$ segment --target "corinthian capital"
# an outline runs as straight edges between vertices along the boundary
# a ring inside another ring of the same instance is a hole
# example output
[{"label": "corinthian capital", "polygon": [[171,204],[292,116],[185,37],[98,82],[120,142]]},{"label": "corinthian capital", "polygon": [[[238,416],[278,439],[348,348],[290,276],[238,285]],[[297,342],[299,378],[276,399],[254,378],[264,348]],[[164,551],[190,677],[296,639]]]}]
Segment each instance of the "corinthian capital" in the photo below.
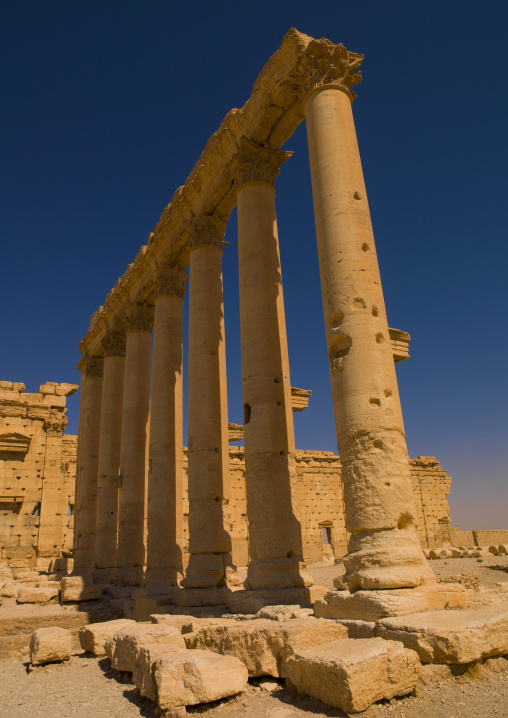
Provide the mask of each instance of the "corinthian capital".
[{"label": "corinthian capital", "polygon": [[226,222],[216,215],[203,215],[194,221],[191,234],[190,244],[191,250],[197,247],[206,245],[215,247],[221,250],[223,245],[223,240],[226,228]]},{"label": "corinthian capital", "polygon": [[141,331],[150,333],[152,329],[154,320],[154,311],[152,305],[133,303],[127,308],[125,320],[126,332]]},{"label": "corinthian capital", "polygon": [[185,284],[187,280],[187,274],[177,265],[164,265],[160,268],[156,282],[156,297],[167,296],[175,296],[183,299],[185,294]]},{"label": "corinthian capital", "polygon": [[306,50],[299,58],[293,71],[279,80],[279,84],[286,84],[296,89],[303,100],[312,91],[323,86],[334,86],[344,91],[354,100],[357,95],[350,89],[362,80],[362,73],[357,71],[363,61],[364,55],[359,54],[348,51],[342,44],[335,45],[326,39],[311,41]]},{"label": "corinthian capital", "polygon": [[104,357],[125,357],[126,351],[126,338],[124,333],[120,332],[109,332],[102,340],[102,344],[104,351]]},{"label": "corinthian capital", "polygon": [[103,374],[103,361],[102,357],[86,356],[81,359],[77,365],[77,367],[86,377],[97,378],[102,378]]},{"label": "corinthian capital", "polygon": [[240,141],[239,151],[233,158],[233,170],[238,189],[244,184],[250,182],[264,182],[273,186],[275,179],[280,174],[280,166],[292,156],[293,152],[289,152],[275,151],[263,146],[260,146],[243,136]]}]

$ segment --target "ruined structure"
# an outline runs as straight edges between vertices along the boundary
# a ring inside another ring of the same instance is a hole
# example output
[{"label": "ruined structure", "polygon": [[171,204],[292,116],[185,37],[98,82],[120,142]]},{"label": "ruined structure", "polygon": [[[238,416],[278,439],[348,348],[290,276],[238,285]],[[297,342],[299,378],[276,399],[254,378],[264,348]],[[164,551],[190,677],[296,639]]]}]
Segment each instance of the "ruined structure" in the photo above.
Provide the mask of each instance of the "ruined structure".
[{"label": "ruined structure", "polygon": [[[246,499],[250,556],[243,598],[269,603],[312,601],[325,591],[315,587],[305,569],[301,509],[298,499],[291,389],[277,229],[274,182],[291,153],[279,150],[301,121],[306,120],[329,363],[349,543],[342,599],[355,601],[358,589],[377,590],[384,602],[387,590],[430,586],[440,608],[439,590],[421,548],[391,343],[352,112],[362,57],[324,39],[317,41],[292,29],[261,73],[244,108],[230,112],[208,144],[184,186],[178,189],[149,239],[92,319],[90,328],[80,345],[82,382],[76,489],[75,572],[87,581],[142,587],[145,594],[171,593],[186,605],[234,603],[236,610],[247,610],[240,593],[228,590],[238,584],[232,553],[227,403],[222,282],[222,251],[226,222],[237,205]],[[182,309],[188,267],[189,276],[189,312],[188,431],[189,561],[180,592],[176,589],[181,556],[181,506],[182,408]],[[118,524],[117,542],[111,541]]]},{"label": "ruined structure", "polygon": [[75,393],[78,386],[48,382],[39,387],[39,393],[25,393],[25,384],[0,380],[0,565],[7,565],[13,568],[39,564],[61,556],[63,550],[72,548],[76,449],[75,437],[62,435],[67,421],[65,415],[66,397]]}]

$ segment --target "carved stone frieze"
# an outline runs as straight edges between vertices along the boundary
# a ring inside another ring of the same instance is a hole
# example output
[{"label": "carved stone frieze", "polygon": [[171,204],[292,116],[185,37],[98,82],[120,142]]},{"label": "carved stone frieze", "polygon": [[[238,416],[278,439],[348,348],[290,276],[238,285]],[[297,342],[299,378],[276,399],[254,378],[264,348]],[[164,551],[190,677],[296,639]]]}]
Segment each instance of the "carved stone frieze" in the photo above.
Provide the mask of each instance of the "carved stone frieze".
[{"label": "carved stone frieze", "polygon": [[221,250],[224,245],[223,240],[226,228],[226,222],[216,215],[202,215],[194,221],[191,233],[190,244],[191,251],[200,246],[212,246]]},{"label": "carved stone frieze", "polygon": [[156,282],[156,298],[164,296],[175,296],[183,299],[185,294],[185,286],[188,276],[178,265],[164,265],[160,268]]},{"label": "carved stone frieze", "polygon": [[77,367],[86,377],[97,378],[103,378],[103,358],[94,356],[84,356],[77,365]]},{"label": "carved stone frieze", "polygon": [[325,39],[311,41],[304,54],[299,57],[294,70],[289,74],[279,80],[279,84],[287,84],[296,90],[303,99],[314,90],[323,86],[335,86],[344,91],[354,100],[357,95],[350,89],[362,81],[362,73],[357,71],[363,61],[364,55],[350,52],[341,44],[336,45]]},{"label": "carved stone frieze", "polygon": [[287,151],[276,151],[272,150],[267,147],[258,145],[243,135],[240,140],[239,151],[233,158],[233,174],[238,188],[249,182],[264,182],[273,186],[275,179],[280,174],[280,166],[292,156],[293,152]]},{"label": "carved stone frieze", "polygon": [[104,351],[104,357],[125,357],[126,351],[126,338],[124,333],[120,332],[109,332],[102,340],[102,344]]},{"label": "carved stone frieze", "polygon": [[133,303],[127,309],[125,319],[126,332],[140,331],[151,332],[154,320],[154,310],[152,305]]}]

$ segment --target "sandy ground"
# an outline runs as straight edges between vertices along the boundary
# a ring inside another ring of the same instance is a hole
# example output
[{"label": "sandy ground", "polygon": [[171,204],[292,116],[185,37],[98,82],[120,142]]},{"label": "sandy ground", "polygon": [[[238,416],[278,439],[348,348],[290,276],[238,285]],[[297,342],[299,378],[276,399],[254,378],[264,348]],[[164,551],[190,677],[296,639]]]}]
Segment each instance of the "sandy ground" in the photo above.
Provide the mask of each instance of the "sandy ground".
[{"label": "sandy ground", "polygon": [[[140,697],[130,680],[130,675],[110,670],[109,660],[93,658],[82,652],[76,652],[69,662],[44,666],[31,670],[26,658],[22,661],[0,661],[0,717],[5,718],[61,718],[126,718],[133,717],[154,718],[161,713],[154,704]],[[498,661],[494,671],[490,668],[427,686],[422,697],[399,698],[373,705],[361,715],[367,718],[486,718],[508,718],[508,661]],[[323,716],[345,716],[340,710],[331,708],[311,698],[298,700],[295,693],[286,689],[283,682],[270,679],[256,679],[251,681],[247,690],[237,697],[188,709],[189,714],[203,713],[209,718],[216,716],[227,718],[315,718]],[[508,572],[493,569],[488,566],[500,566],[508,570],[508,557],[490,557],[479,563],[476,559],[449,559],[429,562],[438,577],[460,575],[477,575],[484,586],[493,587],[498,583],[508,583]],[[309,568],[316,581],[331,588],[334,575],[343,572],[341,566],[314,565]],[[276,690],[270,693],[263,686],[264,682]]]}]

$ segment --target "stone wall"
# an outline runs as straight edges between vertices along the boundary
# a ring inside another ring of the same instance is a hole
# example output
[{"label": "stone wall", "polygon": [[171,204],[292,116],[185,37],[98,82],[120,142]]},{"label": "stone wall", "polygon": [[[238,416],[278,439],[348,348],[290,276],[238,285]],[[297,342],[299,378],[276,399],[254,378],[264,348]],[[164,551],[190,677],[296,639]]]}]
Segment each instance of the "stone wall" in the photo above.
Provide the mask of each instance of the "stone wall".
[{"label": "stone wall", "polygon": [[38,557],[49,559],[61,556],[63,549],[72,547],[74,488],[76,464],[76,437],[61,436],[67,423],[65,415],[66,396],[74,393],[79,388],[74,385],[49,382],[41,386],[38,393],[25,393],[25,384],[0,381],[0,565],[8,565],[12,567],[35,566]]}]

